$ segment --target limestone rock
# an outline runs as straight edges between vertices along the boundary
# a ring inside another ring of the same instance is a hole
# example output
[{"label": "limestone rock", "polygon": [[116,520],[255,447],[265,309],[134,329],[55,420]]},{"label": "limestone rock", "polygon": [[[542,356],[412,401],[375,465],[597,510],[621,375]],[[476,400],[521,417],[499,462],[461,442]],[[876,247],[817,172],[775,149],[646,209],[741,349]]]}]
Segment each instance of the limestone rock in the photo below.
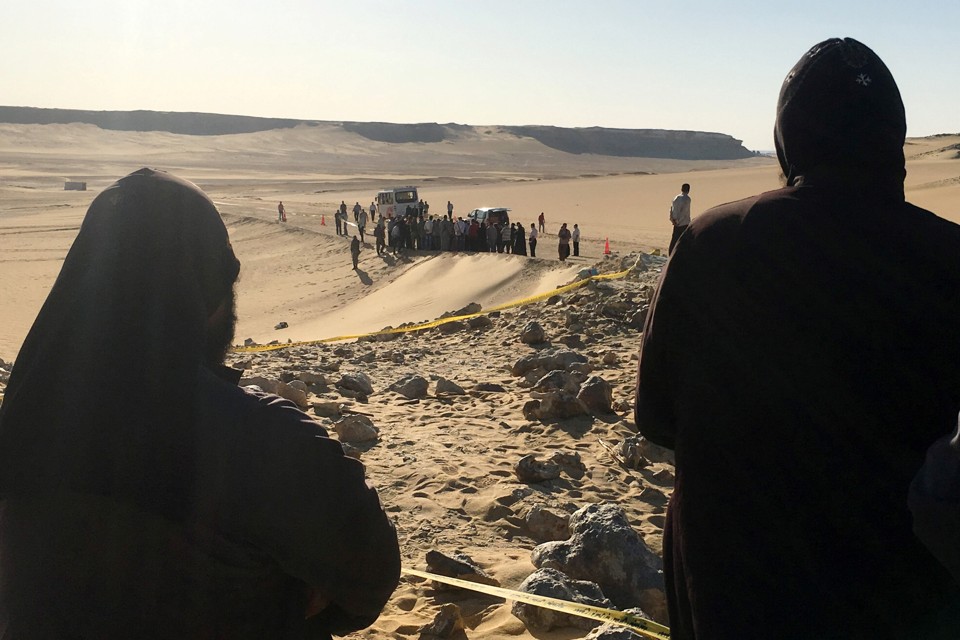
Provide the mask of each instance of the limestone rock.
[{"label": "limestone rock", "polygon": [[388,388],[409,399],[423,398],[427,396],[429,383],[424,377],[414,374],[409,374],[404,376]]},{"label": "limestone rock", "polygon": [[521,482],[534,483],[542,482],[558,478],[562,470],[559,465],[550,461],[542,462],[537,459],[535,455],[530,454],[521,458],[515,466],[514,470],[517,477]]},{"label": "limestone rock", "polygon": [[[648,640],[648,637],[641,635],[622,625],[610,623],[606,623],[593,629],[584,638],[584,640]],[[638,618],[651,619],[642,609],[637,608],[625,609],[623,613],[628,613]]]},{"label": "limestone rock", "polygon": [[465,625],[459,606],[453,603],[445,603],[431,622],[419,628],[420,638],[423,640],[437,638],[445,640],[452,637],[456,634],[460,636],[465,637],[464,633]]},{"label": "limestone rock", "polygon": [[537,411],[537,419],[546,422],[554,421],[588,414],[586,406],[575,396],[560,390],[540,393],[536,391],[534,397],[540,401],[540,405]]},{"label": "limestone rock", "polygon": [[539,542],[566,540],[569,536],[569,515],[546,508],[540,504],[536,504],[530,509],[525,518],[527,528],[533,538]]},{"label": "limestone rock", "polygon": [[339,418],[341,415],[341,404],[337,402],[324,401],[322,402],[316,402],[312,403],[312,407],[314,414],[320,417],[331,418]]},{"label": "limestone rock", "polygon": [[265,392],[277,395],[293,402],[302,408],[307,408],[309,405],[306,392],[278,380],[274,380],[259,376],[243,377],[240,382],[240,386],[254,386],[258,387]]},{"label": "limestone rock", "polygon": [[546,342],[546,335],[542,326],[537,322],[529,322],[523,329],[520,336],[520,340],[525,344],[541,344]]},{"label": "limestone rock", "polygon": [[537,381],[533,386],[533,390],[538,391],[562,390],[570,394],[578,394],[581,385],[586,379],[585,375],[577,373],[571,373],[561,370],[555,370],[548,373]]},{"label": "limestone rock", "polygon": [[324,387],[328,386],[328,382],[325,375],[311,372],[302,371],[297,374],[298,379],[307,384]]},{"label": "limestone rock", "polygon": [[514,364],[511,371],[513,376],[520,376],[539,367],[546,371],[558,370],[567,370],[576,363],[587,363],[586,356],[565,348],[549,348],[523,357]]},{"label": "limestone rock", "polygon": [[[527,577],[519,587],[519,591],[604,608],[610,608],[611,604],[597,584],[587,581],[573,579],[552,568],[542,568]],[[518,602],[514,602],[511,608],[511,613],[522,621],[527,628],[533,631],[547,631],[560,627],[573,627],[586,630],[599,626],[599,622],[582,617]]]},{"label": "limestone rock", "polygon": [[607,414],[612,412],[612,386],[605,380],[598,376],[590,376],[581,386],[577,397],[586,407],[592,413],[596,413]]},{"label": "limestone rock", "polygon": [[635,447],[640,455],[652,462],[666,463],[671,465],[675,465],[675,457],[673,451],[652,442],[641,436],[632,436],[624,440],[625,445],[628,442]]},{"label": "limestone rock", "polygon": [[531,556],[535,567],[556,569],[574,578],[596,582],[607,596],[619,607],[639,605],[659,621],[666,617],[661,559],[649,549],[641,537],[630,525],[622,508],[612,504],[592,504],[577,511],[570,518],[571,537],[565,541],[547,542],[536,547]]},{"label": "limestone rock", "polygon": [[549,461],[558,465],[563,473],[572,478],[578,479],[583,477],[586,472],[586,467],[582,460],[581,455],[577,452],[567,452],[557,451],[552,454]]},{"label": "limestone rock", "polygon": [[353,414],[343,417],[341,420],[334,422],[333,426],[341,442],[351,443],[375,441],[379,439],[379,430],[373,424],[369,417],[359,414]]}]

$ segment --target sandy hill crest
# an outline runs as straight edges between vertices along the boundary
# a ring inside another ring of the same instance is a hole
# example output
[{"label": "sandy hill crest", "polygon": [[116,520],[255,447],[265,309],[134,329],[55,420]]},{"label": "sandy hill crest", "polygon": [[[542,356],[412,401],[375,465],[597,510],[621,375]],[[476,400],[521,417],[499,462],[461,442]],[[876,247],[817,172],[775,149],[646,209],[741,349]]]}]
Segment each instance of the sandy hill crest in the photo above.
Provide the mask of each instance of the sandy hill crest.
[{"label": "sandy hill crest", "polygon": [[92,124],[102,129],[122,131],[158,131],[189,135],[223,135],[249,133],[291,128],[301,125],[333,125],[372,141],[399,144],[433,143],[456,139],[462,135],[474,132],[503,132],[522,138],[531,138],[548,147],[567,153],[622,157],[664,158],[686,160],[732,160],[753,157],[756,153],[746,149],[739,140],[722,133],[638,129],[610,129],[601,127],[569,128],[536,125],[475,127],[470,125],[426,123],[413,124],[316,121],[186,112],[128,111],[99,111],[0,106],[0,123],[19,124]]}]

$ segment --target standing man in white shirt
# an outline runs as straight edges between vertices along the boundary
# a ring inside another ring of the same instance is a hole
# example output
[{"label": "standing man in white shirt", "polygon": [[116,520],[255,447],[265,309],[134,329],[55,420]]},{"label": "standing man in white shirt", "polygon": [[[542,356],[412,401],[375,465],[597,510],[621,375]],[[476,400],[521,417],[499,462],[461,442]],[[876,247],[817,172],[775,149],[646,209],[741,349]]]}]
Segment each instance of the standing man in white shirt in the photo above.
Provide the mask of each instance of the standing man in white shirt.
[{"label": "standing man in white shirt", "polygon": [[670,219],[674,227],[673,232],[668,251],[668,253],[672,253],[674,247],[680,237],[690,223],[690,211],[691,199],[689,195],[690,184],[684,183],[681,188],[681,193],[676,196],[673,200],[670,209]]},{"label": "standing man in white shirt", "polygon": [[573,248],[573,256],[579,256],[579,250],[580,232],[578,224],[574,224],[571,237]]}]

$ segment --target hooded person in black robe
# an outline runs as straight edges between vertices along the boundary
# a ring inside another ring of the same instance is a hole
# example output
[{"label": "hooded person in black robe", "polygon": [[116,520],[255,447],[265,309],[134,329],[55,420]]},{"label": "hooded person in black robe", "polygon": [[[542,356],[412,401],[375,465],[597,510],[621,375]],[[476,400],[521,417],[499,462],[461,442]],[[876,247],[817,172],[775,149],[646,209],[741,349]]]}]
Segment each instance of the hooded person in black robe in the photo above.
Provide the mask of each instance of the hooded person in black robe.
[{"label": "hooded person in black robe", "polygon": [[675,450],[676,477],[664,533],[664,561],[670,623],[673,639],[919,638],[956,587],[945,570],[912,534],[906,493],[928,446],[954,426],[960,405],[960,227],[904,201],[905,116],[897,85],[885,65],[870,49],[851,39],[830,39],[811,48],[785,78],[779,99],[774,140],[787,187],[715,208],[696,219],[680,239],[663,274],[645,326],[637,388],[636,422],[647,439]]},{"label": "hooded person in black robe", "polygon": [[195,185],[143,168],[105,189],[92,203],[54,285],[16,359],[0,413],[0,638],[325,638],[367,626],[375,620],[398,581],[399,559],[396,535],[358,461],[344,457],[341,446],[289,401],[238,387],[239,374],[221,366],[235,325],[233,286],[240,268],[214,204]]}]

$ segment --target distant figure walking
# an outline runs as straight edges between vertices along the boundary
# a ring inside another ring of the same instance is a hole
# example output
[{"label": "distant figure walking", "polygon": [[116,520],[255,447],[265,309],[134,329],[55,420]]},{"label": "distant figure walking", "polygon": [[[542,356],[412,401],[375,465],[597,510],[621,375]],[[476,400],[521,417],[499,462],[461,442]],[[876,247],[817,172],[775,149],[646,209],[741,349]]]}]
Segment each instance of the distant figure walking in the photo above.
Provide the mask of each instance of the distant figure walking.
[{"label": "distant figure walking", "polygon": [[336,234],[339,236],[343,234],[343,224],[341,216],[339,209],[335,211],[334,217],[336,228]]},{"label": "distant figure walking", "polygon": [[348,219],[348,215],[347,206],[345,203],[345,201],[341,201],[341,205],[340,205],[339,209],[341,213],[342,219],[345,223]]},{"label": "distant figure walking", "polygon": [[538,219],[539,231],[541,232],[545,232],[545,216],[543,211],[539,215]]},{"label": "distant figure walking", "polygon": [[535,224],[531,223],[530,228],[531,226],[529,237],[530,257],[536,257],[536,248],[538,241],[538,231]]},{"label": "distant figure walking", "polygon": [[360,238],[361,243],[365,243],[364,235],[367,222],[367,212],[361,208],[357,222]]},{"label": "distant figure walking", "polygon": [[350,247],[353,265],[353,269],[356,270],[358,269],[358,263],[359,257],[361,250],[361,242],[358,236],[355,235],[351,241]]},{"label": "distant figure walking", "polygon": [[287,220],[285,212],[285,208],[281,200],[278,205],[278,222],[286,222]]},{"label": "distant figure walking", "polygon": [[573,256],[577,257],[580,255],[579,251],[580,231],[578,225],[579,224],[575,224],[571,235],[571,239],[573,247]]},{"label": "distant figure walking", "polygon": [[354,221],[359,223],[359,215],[363,208],[357,200],[353,208]]},{"label": "distant figure walking", "polygon": [[454,206],[451,201],[447,201],[447,212],[448,216],[452,219],[454,208]]},{"label": "distant figure walking", "polygon": [[691,220],[690,213],[691,199],[689,195],[690,185],[685,182],[681,188],[681,193],[676,196],[673,200],[670,209],[670,219],[674,227],[668,251],[668,254],[672,252],[676,244],[680,237],[689,225]]},{"label": "distant figure walking", "polygon": [[386,233],[384,223],[384,219],[381,217],[374,229],[375,240],[377,255],[382,255],[385,251],[385,237]]},{"label": "distant figure walking", "polygon": [[369,207],[369,222],[374,225],[377,221],[377,207],[376,203],[372,201]]},{"label": "distant figure walking", "polygon": [[570,254],[570,240],[572,235],[569,229],[567,229],[567,224],[563,223],[558,233],[559,245],[558,243],[559,260],[564,261]]}]

